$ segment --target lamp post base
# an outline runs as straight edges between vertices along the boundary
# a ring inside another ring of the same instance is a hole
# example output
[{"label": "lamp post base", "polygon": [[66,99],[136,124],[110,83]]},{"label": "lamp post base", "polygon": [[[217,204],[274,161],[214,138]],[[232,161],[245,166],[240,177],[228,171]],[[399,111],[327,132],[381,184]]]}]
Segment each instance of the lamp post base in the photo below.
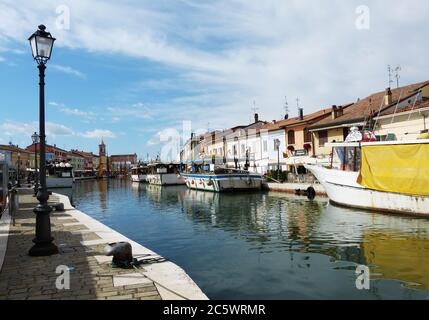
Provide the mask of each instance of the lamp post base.
[{"label": "lamp post base", "polygon": [[58,250],[57,246],[51,242],[43,243],[45,244],[40,243],[36,244],[30,249],[28,254],[33,257],[48,256],[54,255],[59,253]]},{"label": "lamp post base", "polygon": [[47,205],[43,205],[39,204],[33,211],[35,212],[36,216],[36,238],[32,241],[36,244],[29,250],[29,255],[34,257],[39,256],[48,256],[53,255],[58,253],[58,248],[53,242],[54,238],[51,235],[50,215],[52,208]]}]

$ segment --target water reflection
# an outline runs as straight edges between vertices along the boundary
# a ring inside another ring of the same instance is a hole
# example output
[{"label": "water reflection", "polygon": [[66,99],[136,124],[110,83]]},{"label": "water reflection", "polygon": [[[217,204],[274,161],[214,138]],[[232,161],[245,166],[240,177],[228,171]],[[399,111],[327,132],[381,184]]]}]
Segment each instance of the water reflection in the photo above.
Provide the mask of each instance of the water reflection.
[{"label": "water reflection", "polygon": [[[191,190],[183,186],[165,187],[114,180],[79,184],[75,194],[77,206],[103,222],[180,264],[211,298],[241,299],[332,298],[370,299],[391,298],[397,299],[426,298],[429,294],[429,220],[404,218],[341,208],[330,205],[326,200],[309,201],[304,197],[275,193],[253,193],[221,194]],[[371,289],[366,291],[357,290],[355,286],[355,269],[358,264],[370,265],[372,273]]]}]

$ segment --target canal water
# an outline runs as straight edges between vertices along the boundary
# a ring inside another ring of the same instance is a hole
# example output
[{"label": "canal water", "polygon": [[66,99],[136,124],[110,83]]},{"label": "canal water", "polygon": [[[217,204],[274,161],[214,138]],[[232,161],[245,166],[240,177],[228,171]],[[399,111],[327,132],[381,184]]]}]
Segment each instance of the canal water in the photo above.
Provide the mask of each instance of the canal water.
[{"label": "canal water", "polygon": [[[144,184],[138,184],[123,180],[83,181],[75,183],[73,198],[75,207],[181,266],[211,299],[429,299],[429,220],[392,216],[331,206],[323,197],[311,202],[305,198],[287,194],[263,192],[231,194],[220,194],[189,190],[185,187],[162,187]],[[370,271],[369,289],[357,289],[356,282],[362,285],[362,278],[357,279],[356,269],[360,265],[368,266]]]}]

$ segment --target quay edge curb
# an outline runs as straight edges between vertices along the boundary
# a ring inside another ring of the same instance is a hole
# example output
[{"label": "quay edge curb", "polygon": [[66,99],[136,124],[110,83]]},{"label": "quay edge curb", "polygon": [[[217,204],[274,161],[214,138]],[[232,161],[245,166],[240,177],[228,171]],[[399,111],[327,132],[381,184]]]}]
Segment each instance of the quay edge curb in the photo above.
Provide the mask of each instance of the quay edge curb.
[{"label": "quay edge curb", "polygon": [[[145,275],[163,285],[155,284],[160,295],[163,300],[184,300],[173,292],[175,292],[191,300],[208,300],[208,298],[184,270],[172,262],[168,260],[164,262],[149,265],[145,265]],[[64,204],[65,213],[70,214],[71,217],[77,220],[91,230],[101,238],[100,240],[106,243],[125,241],[130,243],[132,247],[133,255],[149,254],[159,256],[154,252],[138,243],[128,238],[84,213],[78,210],[71,205],[68,197],[64,195],[53,193],[53,195],[59,198],[59,202]],[[107,258],[104,256],[98,256],[99,259]],[[168,290],[162,287],[169,288],[172,292]],[[86,243],[81,243],[84,245],[91,245]]]}]

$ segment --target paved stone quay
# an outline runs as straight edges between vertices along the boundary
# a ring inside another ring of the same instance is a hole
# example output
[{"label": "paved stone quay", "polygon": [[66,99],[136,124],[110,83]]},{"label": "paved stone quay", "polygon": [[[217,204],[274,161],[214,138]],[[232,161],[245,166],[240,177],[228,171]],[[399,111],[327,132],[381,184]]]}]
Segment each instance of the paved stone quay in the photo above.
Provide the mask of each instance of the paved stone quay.
[{"label": "paved stone quay", "polygon": [[[19,201],[20,205],[15,217],[15,226],[7,212],[2,215],[0,233],[0,299],[108,299],[158,300],[163,299],[208,299],[183,270],[171,262],[163,259],[150,250],[127,238],[72,207],[67,197],[56,194],[50,197],[50,202],[61,202],[65,204],[65,211],[52,212],[51,216],[52,234],[61,253],[47,257],[30,257],[27,252],[33,244],[32,240],[35,236],[35,215],[32,210],[37,204],[36,198],[32,196],[31,191],[20,190]],[[147,258],[146,262],[138,270],[111,268],[111,257],[105,256],[104,248],[109,242],[126,241],[131,242],[134,256]],[[64,288],[64,276],[69,273],[69,289]]]}]

